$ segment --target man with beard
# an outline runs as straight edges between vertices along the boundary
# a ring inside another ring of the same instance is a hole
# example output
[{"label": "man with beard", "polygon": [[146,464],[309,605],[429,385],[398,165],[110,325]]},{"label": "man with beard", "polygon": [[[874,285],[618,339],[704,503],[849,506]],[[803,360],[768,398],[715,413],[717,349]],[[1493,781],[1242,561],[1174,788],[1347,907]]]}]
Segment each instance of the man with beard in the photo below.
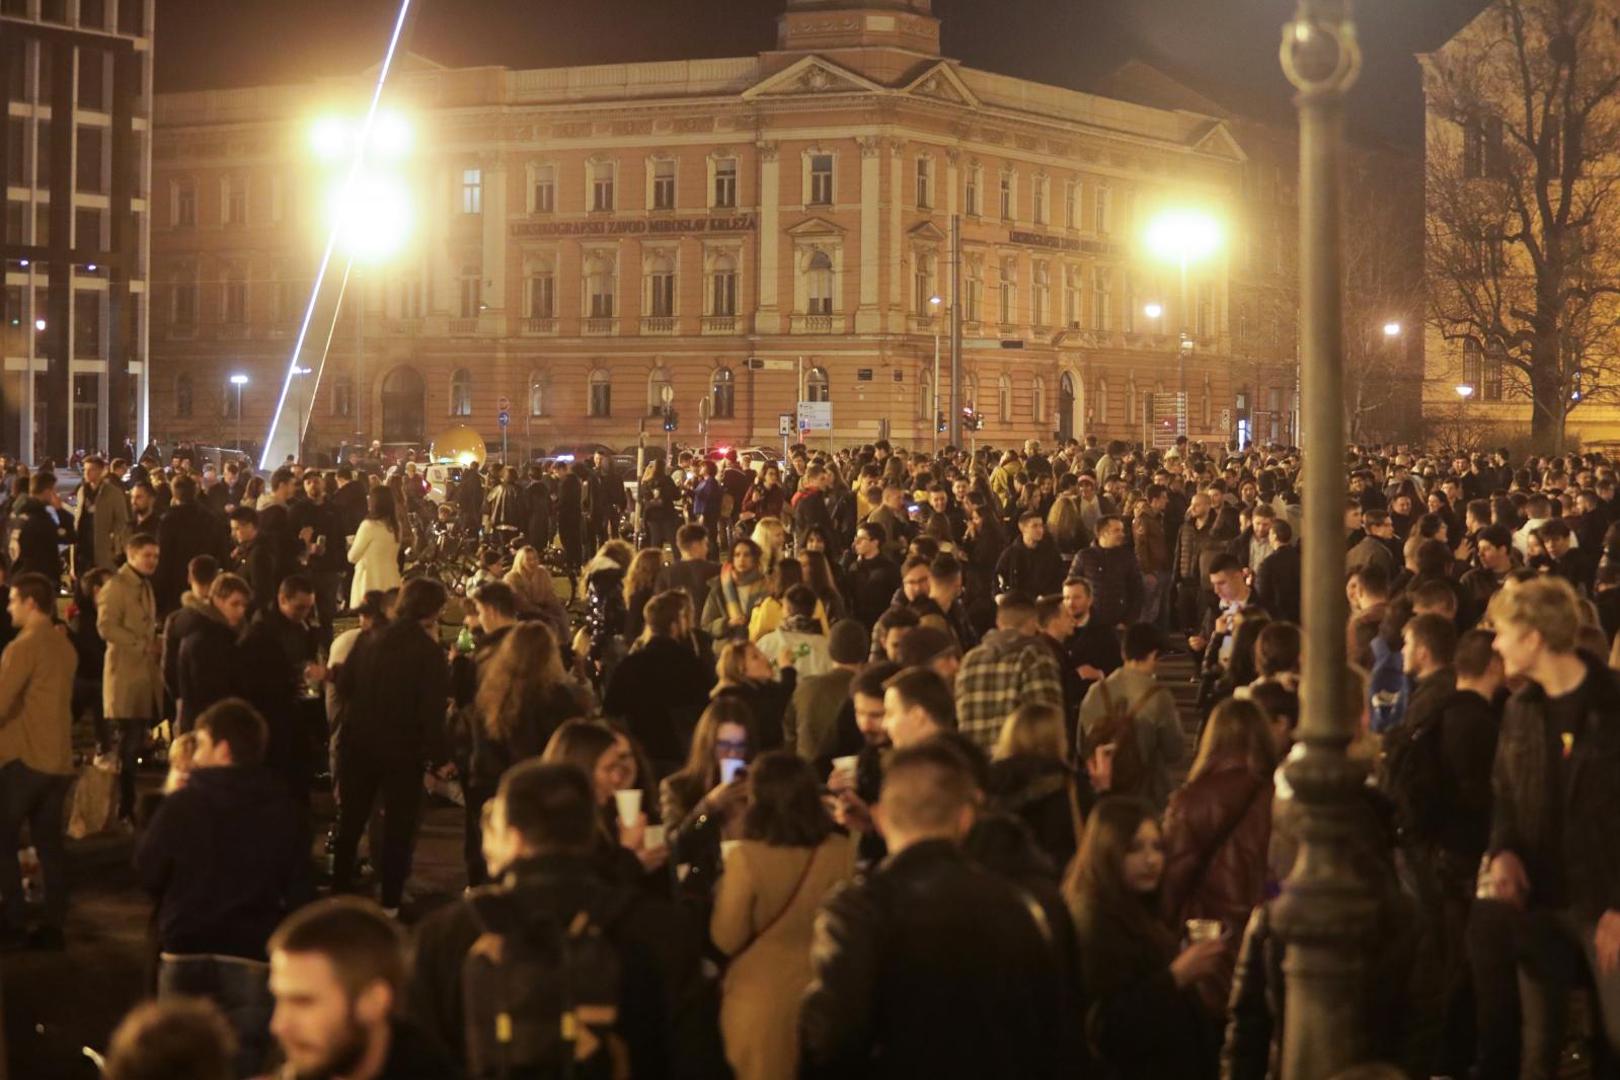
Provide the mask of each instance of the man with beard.
[{"label": "man with beard", "polygon": [[336,897],[302,908],[283,923],[270,940],[270,987],[277,1002],[270,1027],[286,1059],[282,1080],[438,1080],[460,1076],[460,1070],[417,1026],[399,1016],[405,980],[405,944],[398,926],[373,904],[355,898]]}]

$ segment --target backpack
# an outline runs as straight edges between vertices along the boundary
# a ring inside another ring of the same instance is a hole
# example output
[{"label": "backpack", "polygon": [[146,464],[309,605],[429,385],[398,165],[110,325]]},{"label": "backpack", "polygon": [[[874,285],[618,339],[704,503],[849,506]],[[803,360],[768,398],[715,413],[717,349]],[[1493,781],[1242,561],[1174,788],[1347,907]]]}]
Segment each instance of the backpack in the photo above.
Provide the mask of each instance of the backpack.
[{"label": "backpack", "polygon": [[1148,779],[1148,764],[1143,754],[1137,728],[1137,718],[1149,701],[1159,694],[1168,692],[1163,687],[1153,686],[1133,703],[1121,703],[1125,708],[1118,708],[1108,686],[1108,681],[1104,679],[1097,684],[1108,719],[1104,722],[1112,728],[1115,751],[1112,767],[1111,793],[1139,795],[1146,791]]},{"label": "backpack", "polygon": [[1410,690],[1404,670],[1402,649],[1390,647],[1381,634],[1374,639],[1371,648],[1374,661],[1369,677],[1370,730],[1376,734],[1390,732],[1402,724],[1406,711]]},{"label": "backpack", "polygon": [[605,932],[630,904],[630,897],[604,888],[594,892],[568,923],[519,899],[509,887],[496,885],[475,889],[468,900],[482,932],[462,963],[462,982],[469,1078],[615,1078],[629,1075],[628,1049],[616,1031],[622,979],[618,949]]},{"label": "backpack", "polygon": [[1429,716],[1414,723],[1402,723],[1385,734],[1383,771],[1384,789],[1395,804],[1398,831],[1405,840],[1421,840],[1432,837],[1445,816],[1443,797],[1446,782],[1442,749],[1441,722],[1444,710],[1434,710]]}]

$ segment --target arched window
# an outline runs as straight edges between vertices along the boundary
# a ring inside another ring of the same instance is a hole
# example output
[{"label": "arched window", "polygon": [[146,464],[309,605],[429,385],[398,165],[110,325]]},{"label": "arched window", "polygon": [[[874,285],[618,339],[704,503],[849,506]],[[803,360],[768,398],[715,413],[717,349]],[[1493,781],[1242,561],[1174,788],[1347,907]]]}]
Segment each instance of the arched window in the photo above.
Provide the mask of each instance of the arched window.
[{"label": "arched window", "polygon": [[538,372],[531,372],[528,382],[528,415],[532,417],[539,417],[544,415],[544,389],[542,375]]},{"label": "arched window", "polygon": [[606,368],[598,368],[591,372],[589,378],[589,416],[595,418],[611,417],[611,374]]},{"label": "arched window", "polygon": [[473,413],[471,373],[466,369],[457,369],[451,378],[449,415],[457,417],[470,417]]},{"label": "arched window", "polygon": [[191,375],[182,373],[176,377],[175,386],[175,410],[177,418],[189,419],[193,416],[194,402],[194,387]]},{"label": "arched window", "polygon": [[806,400],[813,402],[825,402],[830,401],[830,383],[826,370],[819,366],[810,368],[806,376]]},{"label": "arched window", "polygon": [[712,398],[710,416],[714,419],[730,419],[734,417],[735,407],[735,384],[733,372],[727,367],[720,367],[714,373],[712,379]]},{"label": "arched window", "polygon": [[1004,373],[998,379],[997,393],[998,417],[1004,423],[1010,423],[1013,418],[1013,389],[1011,377]]},{"label": "arched window", "polygon": [[332,381],[330,404],[330,412],[333,417],[344,418],[350,417],[353,412],[354,384],[352,376],[345,374],[336,374]]},{"label": "arched window", "polygon": [[1109,405],[1108,386],[1106,378],[1099,377],[1096,388],[1095,420],[1099,424],[1107,424],[1109,420]]},{"label": "arched window", "polygon": [[1039,432],[1051,420],[1047,409],[1046,394],[1046,386],[1043,377],[1038,375],[1034,377],[1032,389],[1032,413]]},{"label": "arched window", "polygon": [[814,315],[831,315],[834,309],[833,287],[834,283],[833,265],[831,257],[825,251],[817,251],[812,256],[808,265],[808,313]]},{"label": "arched window", "polygon": [[672,376],[669,369],[660,364],[650,371],[648,377],[647,404],[648,415],[660,415],[664,406],[664,391],[668,389],[673,390]]}]

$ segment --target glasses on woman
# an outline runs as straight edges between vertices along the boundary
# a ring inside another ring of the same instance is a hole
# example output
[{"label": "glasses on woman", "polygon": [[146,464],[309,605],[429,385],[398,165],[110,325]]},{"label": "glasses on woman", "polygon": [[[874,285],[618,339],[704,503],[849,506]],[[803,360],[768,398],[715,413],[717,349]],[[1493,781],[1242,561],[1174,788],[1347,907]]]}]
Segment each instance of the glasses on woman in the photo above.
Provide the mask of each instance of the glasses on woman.
[{"label": "glasses on woman", "polygon": [[750,748],[746,739],[717,739],[715,743],[716,750],[728,756],[735,756],[746,755]]}]

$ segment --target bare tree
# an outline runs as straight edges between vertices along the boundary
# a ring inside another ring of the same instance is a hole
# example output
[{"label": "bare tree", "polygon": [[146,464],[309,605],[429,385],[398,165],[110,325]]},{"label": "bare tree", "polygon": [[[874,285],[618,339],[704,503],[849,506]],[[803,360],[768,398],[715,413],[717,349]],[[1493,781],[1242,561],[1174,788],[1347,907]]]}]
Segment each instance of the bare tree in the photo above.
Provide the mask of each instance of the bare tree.
[{"label": "bare tree", "polygon": [[1588,402],[1612,397],[1616,391],[1617,303],[1620,291],[1620,217],[1613,196],[1620,163],[1620,30],[1607,0],[1498,0],[1425,67],[1431,114],[1461,133],[1460,146],[1431,135],[1426,172],[1426,265],[1430,319],[1447,341],[1460,341],[1480,373],[1465,372],[1505,398],[1528,397],[1532,404],[1531,435],[1536,446],[1561,451],[1568,413]]},{"label": "bare tree", "polygon": [[[1346,221],[1343,236],[1344,343],[1343,362],[1347,431],[1351,442],[1362,442],[1371,431],[1388,431],[1404,417],[1416,418],[1410,407],[1410,396],[1421,391],[1421,376],[1412,363],[1416,327],[1410,324],[1421,316],[1422,252],[1414,243],[1422,211],[1421,176],[1414,160],[1368,150],[1353,157],[1347,167]],[[1399,323],[1401,332],[1393,338],[1385,333],[1386,324]]]}]

